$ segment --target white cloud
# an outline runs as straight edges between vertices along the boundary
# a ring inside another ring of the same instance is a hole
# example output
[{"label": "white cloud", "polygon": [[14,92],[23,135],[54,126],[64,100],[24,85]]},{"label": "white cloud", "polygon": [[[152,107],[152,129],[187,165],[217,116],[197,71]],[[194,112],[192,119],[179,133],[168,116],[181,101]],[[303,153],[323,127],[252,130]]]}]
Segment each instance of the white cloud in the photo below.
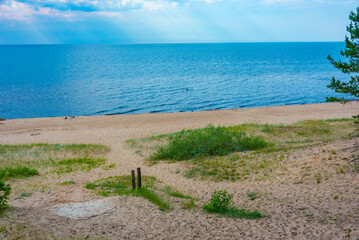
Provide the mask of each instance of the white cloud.
[{"label": "white cloud", "polygon": [[73,14],[69,12],[66,13],[58,10],[47,7],[43,7],[35,8],[35,7],[25,3],[11,0],[5,0],[1,2],[0,9],[0,18],[3,18],[22,21],[23,20],[27,20],[30,16],[35,15],[45,15],[54,17],[57,16],[63,17],[67,18],[72,16]]}]

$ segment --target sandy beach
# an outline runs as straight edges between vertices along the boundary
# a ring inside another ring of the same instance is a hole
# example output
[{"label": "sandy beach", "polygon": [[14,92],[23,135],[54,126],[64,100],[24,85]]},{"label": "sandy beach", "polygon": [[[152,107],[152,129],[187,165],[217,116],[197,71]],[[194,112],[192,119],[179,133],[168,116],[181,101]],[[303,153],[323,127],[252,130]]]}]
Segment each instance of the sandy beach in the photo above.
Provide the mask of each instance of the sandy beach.
[{"label": "sandy beach", "polygon": [[[185,169],[185,163],[169,163],[163,162],[150,166],[132,149],[125,145],[123,141],[190,129],[204,127],[210,124],[228,126],[246,123],[290,124],[298,121],[341,118],[348,118],[359,113],[359,103],[352,102],[345,105],[333,103],[226,110],[195,112],[100,116],[77,116],[73,119],[64,119],[63,117],[4,120],[0,126],[0,144],[60,143],[99,144],[108,146],[112,149],[107,155],[108,163],[116,164],[115,168],[108,170],[97,168],[89,172],[81,171],[54,177],[37,176],[29,178],[9,181],[13,188],[13,193],[9,202],[10,208],[0,220],[0,225],[27,226],[19,230],[23,239],[75,239],[79,238],[130,239],[359,239],[359,172],[347,172],[343,174],[331,174],[331,168],[322,162],[323,158],[342,160],[351,159],[353,155],[359,155],[356,148],[357,138],[345,139],[293,151],[287,156],[288,172],[277,181],[217,181],[184,178],[183,173],[175,174],[176,169]],[[83,187],[89,182],[109,176],[127,175],[136,167],[141,167],[143,175],[153,176],[167,185],[198,199],[197,208],[190,210],[178,208],[163,212],[147,200],[137,197],[111,197],[103,200],[104,211],[100,214],[80,218],[56,215],[54,208],[60,204],[94,202],[104,198]],[[233,194],[233,200],[237,205],[252,209],[258,209],[266,213],[268,217],[256,220],[222,218],[202,212],[201,206],[206,203],[215,189],[224,189]],[[296,184],[299,166],[308,164],[315,168],[328,168],[328,179],[319,184],[312,181]],[[47,186],[44,191],[34,190],[30,197],[16,199],[25,184],[42,185]],[[266,196],[249,202],[245,194],[250,191],[260,191]],[[69,186],[61,186],[57,183],[74,180],[77,184]],[[14,237],[0,232],[0,236],[10,239]]]}]

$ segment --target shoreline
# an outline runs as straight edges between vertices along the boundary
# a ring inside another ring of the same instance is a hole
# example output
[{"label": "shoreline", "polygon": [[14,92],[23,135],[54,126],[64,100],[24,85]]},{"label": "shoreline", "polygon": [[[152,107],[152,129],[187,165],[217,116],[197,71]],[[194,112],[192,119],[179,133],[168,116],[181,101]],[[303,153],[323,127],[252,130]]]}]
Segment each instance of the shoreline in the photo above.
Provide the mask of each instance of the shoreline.
[{"label": "shoreline", "polygon": [[[237,111],[241,111],[257,109],[258,110],[283,108],[297,108],[301,106],[311,106],[313,107],[318,106],[333,105],[337,105],[339,104],[344,107],[348,105],[355,104],[359,104],[357,101],[349,101],[349,102],[345,104],[337,103],[315,103],[301,104],[287,105],[265,106],[256,107],[242,108],[220,109],[213,109],[194,111],[190,111],[168,112],[154,112],[140,113],[118,114],[114,114],[92,115],[75,115],[76,119],[78,117],[84,118],[82,117],[103,117],[124,116],[137,116],[152,115],[183,114],[194,113],[192,114],[207,112],[216,112]],[[0,121],[18,120],[35,119],[47,119],[71,117],[70,115],[66,116],[48,116],[40,117],[18,118],[8,118],[10,119],[0,117]],[[358,109],[359,111],[359,106]]]},{"label": "shoreline", "polygon": [[352,102],[344,105],[339,103],[328,103],[301,105],[281,106],[256,108],[224,110],[217,110],[194,112],[163,113],[153,114],[143,114],[87,116],[76,116],[75,119],[64,119],[64,117],[28,118],[22,119],[10,119],[2,122],[0,126],[0,144],[16,144],[41,142],[64,143],[90,143],[105,144],[111,146],[117,141],[123,141],[128,139],[139,138],[155,135],[179,131],[192,128],[201,128],[210,124],[215,125],[236,125],[244,123],[279,124],[290,124],[299,121],[313,119],[311,120],[342,118],[349,118],[359,113],[359,103]]}]

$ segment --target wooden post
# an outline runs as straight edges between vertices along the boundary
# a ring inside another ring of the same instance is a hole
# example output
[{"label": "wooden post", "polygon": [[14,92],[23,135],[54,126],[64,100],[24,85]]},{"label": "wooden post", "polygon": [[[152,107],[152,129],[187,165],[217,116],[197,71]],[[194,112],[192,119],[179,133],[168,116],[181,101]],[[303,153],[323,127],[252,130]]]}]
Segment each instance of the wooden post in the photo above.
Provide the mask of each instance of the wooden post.
[{"label": "wooden post", "polygon": [[131,174],[132,186],[132,190],[135,190],[136,188],[135,175],[135,171],[133,170],[131,170]]},{"label": "wooden post", "polygon": [[137,168],[137,185],[138,189],[141,189],[142,184],[141,183],[141,169],[139,168]]}]

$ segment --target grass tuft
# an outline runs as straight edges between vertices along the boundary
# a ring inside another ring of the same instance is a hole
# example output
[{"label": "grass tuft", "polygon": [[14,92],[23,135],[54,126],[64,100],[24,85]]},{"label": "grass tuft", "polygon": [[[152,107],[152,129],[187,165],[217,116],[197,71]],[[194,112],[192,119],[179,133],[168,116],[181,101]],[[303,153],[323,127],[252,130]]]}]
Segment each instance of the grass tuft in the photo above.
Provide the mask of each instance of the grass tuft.
[{"label": "grass tuft", "polygon": [[68,181],[65,181],[61,183],[57,184],[59,185],[66,186],[72,184],[70,185],[75,184],[76,184],[76,182],[72,180]]},{"label": "grass tuft", "polygon": [[189,199],[188,201],[182,202],[182,209],[190,209],[196,207],[196,204],[194,199]]},{"label": "grass tuft", "polygon": [[259,212],[255,210],[256,211],[252,211],[245,209],[239,209],[235,207],[232,201],[232,199],[233,195],[228,194],[225,190],[221,190],[217,191],[214,191],[211,198],[209,202],[209,204],[203,206],[203,210],[209,213],[213,213],[217,214],[221,216],[235,218],[241,218],[252,219],[263,218],[266,216]]}]

